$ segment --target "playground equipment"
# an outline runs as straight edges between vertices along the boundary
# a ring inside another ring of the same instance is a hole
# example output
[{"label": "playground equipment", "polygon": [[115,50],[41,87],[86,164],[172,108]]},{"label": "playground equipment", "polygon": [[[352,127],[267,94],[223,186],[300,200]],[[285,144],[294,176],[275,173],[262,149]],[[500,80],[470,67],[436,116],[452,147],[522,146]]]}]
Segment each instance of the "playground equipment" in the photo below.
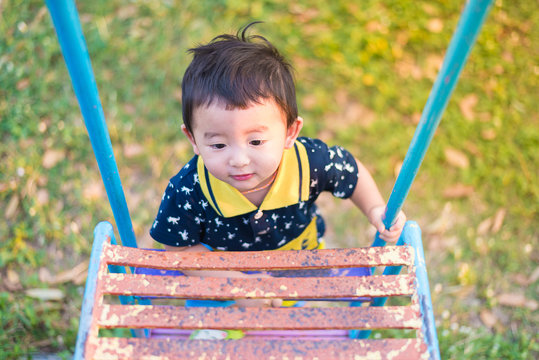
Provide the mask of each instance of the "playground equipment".
[{"label": "playground equipment", "polygon": [[[75,5],[72,0],[48,0],[47,5],[51,14],[110,202],[123,246],[116,245],[111,224],[101,222],[96,228],[76,347],[75,358],[206,358],[210,359],[293,358],[311,359],[354,358],[440,358],[419,227],[414,222],[408,222],[396,247],[382,247],[386,244],[377,234],[372,248],[262,252],[243,252],[241,258],[230,252],[190,253],[163,252],[138,249],[112,149],[87,49]],[[466,4],[434,86],[430,94],[386,208],[385,227],[390,227],[403,204],[476,38],[492,4],[493,0],[470,0]],[[365,277],[283,277],[252,279],[221,279],[177,276],[177,271],[209,269],[218,270],[250,270],[317,269],[385,266],[384,274]],[[282,298],[296,300],[352,300],[351,307],[305,308],[262,308],[198,307],[186,308],[180,305],[158,305],[159,301],[171,298],[198,299]],[[187,339],[194,329],[219,329],[242,330],[237,340],[200,340]],[[365,339],[372,329],[416,329],[416,338]],[[100,337],[99,328],[131,328],[133,337],[118,338]],[[381,307],[388,297],[407,298],[407,305]],[[135,273],[140,268],[156,269],[155,275]],[[365,307],[357,300],[372,297],[371,307]],[[120,295],[121,305],[113,304],[109,295]],[[399,275],[402,265],[408,268],[408,274]],[[152,305],[148,297],[158,297]]]}]

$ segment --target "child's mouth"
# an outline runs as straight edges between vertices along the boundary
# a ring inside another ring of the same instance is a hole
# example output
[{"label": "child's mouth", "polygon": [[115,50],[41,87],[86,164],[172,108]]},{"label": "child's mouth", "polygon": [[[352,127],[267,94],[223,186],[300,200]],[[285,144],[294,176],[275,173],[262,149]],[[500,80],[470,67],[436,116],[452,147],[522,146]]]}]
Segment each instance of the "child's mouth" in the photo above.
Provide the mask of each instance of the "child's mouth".
[{"label": "child's mouth", "polygon": [[232,175],[231,176],[234,180],[239,181],[243,181],[248,180],[253,176],[252,172],[251,174]]}]

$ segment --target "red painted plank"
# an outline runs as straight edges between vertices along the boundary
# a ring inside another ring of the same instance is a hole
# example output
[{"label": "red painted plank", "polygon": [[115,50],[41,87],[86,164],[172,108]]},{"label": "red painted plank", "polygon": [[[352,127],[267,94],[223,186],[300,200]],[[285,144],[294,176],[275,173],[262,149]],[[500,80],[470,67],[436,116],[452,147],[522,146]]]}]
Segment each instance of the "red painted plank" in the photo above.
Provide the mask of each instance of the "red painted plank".
[{"label": "red painted plank", "polygon": [[420,341],[416,339],[351,340],[347,339],[339,341],[331,340],[272,340],[248,339],[217,341],[207,340],[185,340],[125,338],[100,338],[97,342],[99,346],[94,359],[144,359],[155,358],[172,360],[177,359],[248,360],[253,359],[260,360],[267,359],[312,360],[330,359],[334,360],[347,359],[428,359],[426,346]]},{"label": "red painted plank", "polygon": [[349,277],[334,278],[330,277],[324,278],[217,278],[186,276],[181,277],[122,274],[110,274],[101,276],[102,284],[101,290],[104,294],[119,295],[166,296],[189,299],[239,299],[243,298],[312,299],[371,297],[411,295],[415,287],[414,276],[410,274],[383,276]]},{"label": "red painted plank", "polygon": [[104,328],[114,328],[118,327],[131,328],[232,329],[245,330],[290,330],[295,329],[314,330],[337,329],[380,329],[384,328],[405,329],[418,329],[422,326],[418,310],[408,306],[366,307],[295,308],[239,308],[235,307],[219,308],[187,308],[172,306],[150,306],[134,305],[130,306],[114,305],[104,305],[98,325]]},{"label": "red painted plank", "polygon": [[294,269],[329,268],[366,267],[397,265],[407,266],[413,264],[413,248],[405,246],[394,246],[348,249],[303,250],[299,251],[270,251],[242,252],[240,257],[237,252],[204,252],[196,253],[188,252],[156,251],[109,245],[105,252],[109,264],[123,265],[161,269],[192,270],[202,269],[215,270],[271,270]]}]

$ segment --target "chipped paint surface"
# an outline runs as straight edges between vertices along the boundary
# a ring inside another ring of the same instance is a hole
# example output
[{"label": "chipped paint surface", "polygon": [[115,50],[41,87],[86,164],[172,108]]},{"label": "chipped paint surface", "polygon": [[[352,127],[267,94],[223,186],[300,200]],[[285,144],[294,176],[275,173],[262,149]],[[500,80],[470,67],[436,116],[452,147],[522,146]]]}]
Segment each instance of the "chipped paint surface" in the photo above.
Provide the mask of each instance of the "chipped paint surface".
[{"label": "chipped paint surface", "polygon": [[172,306],[151,306],[133,305],[129,306],[115,305],[104,305],[99,321],[99,325],[104,328],[124,327],[131,328],[171,328],[194,329],[278,330],[284,330],[305,329],[309,330],[374,328],[417,329],[421,328],[421,322],[416,311],[406,306],[392,306],[372,308],[362,307],[296,308],[248,308],[242,309],[234,307],[216,308],[187,308]]},{"label": "chipped paint surface", "polygon": [[[324,338],[329,332],[356,329],[417,329],[419,334],[422,326],[416,288],[415,273],[361,277],[346,277],[212,278],[108,273],[107,264],[139,265],[149,262],[150,267],[162,269],[262,269],[266,266],[271,269],[349,267],[384,265],[404,265],[412,268],[415,254],[412,247],[397,247],[354,249],[339,249],[308,251],[246,253],[239,257],[232,253],[203,253],[211,256],[178,256],[173,252],[155,252],[106,244],[101,259],[95,303],[94,320],[87,343],[88,354],[95,353],[95,358],[164,359],[258,359],[300,360],[335,359],[335,354],[344,359],[410,359],[423,358],[423,354],[428,354],[421,335],[415,339],[350,340],[346,337]],[[116,305],[103,303],[104,294],[119,295],[129,294],[190,299],[241,299],[245,298],[278,299],[335,299],[364,297],[409,296],[413,299],[409,306],[365,307],[314,307],[292,308],[186,307],[175,305]],[[191,340],[176,338],[97,338],[99,328],[164,329],[183,329],[187,331],[198,329],[224,329],[250,331],[274,331],[289,334],[268,338],[247,336],[238,340]],[[306,338],[293,334],[298,330],[302,333],[319,331],[322,337],[315,339],[313,333]]]},{"label": "chipped paint surface", "polygon": [[408,266],[412,264],[414,258],[409,246],[389,246],[378,248],[362,248],[340,249],[272,251],[242,252],[242,257],[233,252],[209,252],[197,253],[196,257],[192,253],[176,252],[159,252],[148,250],[118,246],[112,246],[106,251],[111,264],[131,266],[140,266],[159,269],[192,270],[206,269],[211,270],[253,270],[262,269],[273,270],[296,269],[323,268],[368,267],[378,266],[399,265]]},{"label": "chipped paint surface", "polygon": [[191,299],[221,299],[219,300],[250,298],[297,298],[318,299],[391,296],[412,295],[415,288],[414,278],[413,274],[368,276],[360,277],[341,277],[285,278],[218,278],[159,276],[123,274],[109,274],[102,277],[103,285],[103,292],[111,295],[129,294],[145,296],[170,296]]},{"label": "chipped paint surface", "polygon": [[[99,341],[100,349],[96,354],[97,359],[111,359],[114,352],[121,353],[120,358],[139,359],[188,359],[223,360],[232,359],[239,360],[250,359],[303,360],[326,359],[350,359],[359,360],[386,359],[399,360],[422,359],[422,353],[417,351],[418,340],[412,339],[355,340],[346,339],[341,341],[327,340],[314,341],[306,340],[275,340],[251,339],[247,338],[229,341],[193,340],[172,341],[168,339],[141,339],[103,338]],[[419,346],[420,351],[425,347]]]}]

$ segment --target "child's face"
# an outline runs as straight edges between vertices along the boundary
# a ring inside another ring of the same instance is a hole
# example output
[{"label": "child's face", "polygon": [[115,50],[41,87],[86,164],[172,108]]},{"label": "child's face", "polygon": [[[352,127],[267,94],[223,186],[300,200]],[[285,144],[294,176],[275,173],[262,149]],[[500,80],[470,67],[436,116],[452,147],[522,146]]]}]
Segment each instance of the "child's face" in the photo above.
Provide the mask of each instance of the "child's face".
[{"label": "child's face", "polygon": [[286,118],[281,110],[272,99],[259,104],[254,104],[245,109],[239,109],[227,110],[224,104],[216,101],[209,106],[195,109],[193,119],[193,134],[182,125],[182,129],[189,139],[193,147],[195,153],[201,156],[209,172],[218,179],[227,183],[242,192],[264,185],[270,181],[272,176],[278,168],[285,149],[291,148],[302,126],[302,121],[299,117],[293,126],[287,129]]}]

